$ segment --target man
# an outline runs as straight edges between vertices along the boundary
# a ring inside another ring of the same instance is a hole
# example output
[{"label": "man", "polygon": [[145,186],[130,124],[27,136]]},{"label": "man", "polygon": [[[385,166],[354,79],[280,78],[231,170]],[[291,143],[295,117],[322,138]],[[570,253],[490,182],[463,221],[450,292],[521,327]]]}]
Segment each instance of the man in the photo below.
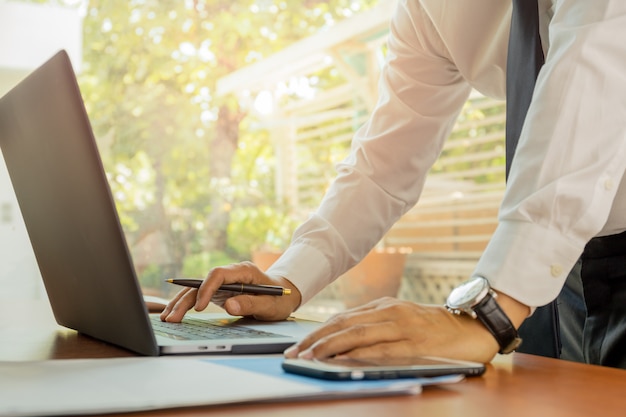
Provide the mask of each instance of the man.
[{"label": "man", "polygon": [[[626,368],[626,270],[626,238],[626,184],[622,181],[626,165],[626,3],[622,0],[538,0],[541,42],[546,61],[540,72],[509,175],[497,229],[476,267],[470,284],[456,290],[448,300],[448,308],[462,314],[451,314],[444,306],[428,306],[386,298],[340,314],[285,353],[289,357],[323,357],[335,355],[363,357],[431,355],[487,362],[498,352],[507,353],[519,348],[517,329],[539,307],[548,304],[560,294],[562,352],[563,358]],[[338,166],[338,176],[316,212],[295,232],[292,244],[266,275],[248,263],[213,269],[199,290],[182,290],[162,313],[162,320],[179,321],[188,309],[204,310],[219,284],[233,282],[280,284],[293,289],[294,297],[236,296],[223,304],[229,313],[269,320],[282,319],[366,255],[394,222],[416,203],[426,177],[472,88],[492,97],[504,98],[511,0],[401,0],[390,26],[388,61],[381,75],[379,101],[369,120],[355,135],[350,156]],[[607,238],[590,248],[586,245],[595,236],[609,236],[606,254]],[[489,288],[497,293],[497,302],[489,293]]]}]

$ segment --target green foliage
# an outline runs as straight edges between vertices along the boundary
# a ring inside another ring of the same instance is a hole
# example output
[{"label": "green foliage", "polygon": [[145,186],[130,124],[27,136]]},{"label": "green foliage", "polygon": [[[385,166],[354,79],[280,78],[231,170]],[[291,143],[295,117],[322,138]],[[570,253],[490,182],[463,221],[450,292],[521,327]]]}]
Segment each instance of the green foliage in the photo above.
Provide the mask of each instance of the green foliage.
[{"label": "green foliage", "polygon": [[[221,156],[212,154],[220,107],[226,106],[234,112],[241,111],[235,97],[216,97],[214,93],[217,80],[228,73],[258,61],[305,37],[376,4],[377,0],[77,0],[30,1],[84,9],[83,36],[83,63],[79,81],[123,225],[133,248],[156,231],[164,232],[164,240],[169,249],[170,260],[155,259],[140,268],[142,285],[158,286],[166,272],[201,276],[216,262],[228,262],[247,257],[251,248],[267,242],[283,247],[294,228],[295,220],[275,201],[275,150],[267,132],[253,129],[254,118],[243,119],[242,126],[234,126],[240,135],[228,177],[211,178],[211,161],[220,160]],[[216,226],[209,221],[214,210],[224,210],[230,215],[228,246],[220,250],[223,255],[206,253],[210,232]],[[337,84],[336,74],[319,73],[320,86]],[[221,207],[213,206],[219,200]]]},{"label": "green foliage", "polygon": [[294,230],[298,222],[285,211],[275,205],[257,205],[255,206],[244,206],[233,209],[231,216],[232,221],[229,225],[229,245],[239,253],[245,253],[250,254],[251,251],[259,249],[267,250],[280,251],[284,250],[288,245]]},{"label": "green foliage", "polygon": [[211,268],[232,263],[241,261],[242,259],[232,257],[224,252],[215,251],[211,253],[202,252],[189,255],[185,259],[182,270],[182,276],[186,277],[203,278],[205,277]]}]

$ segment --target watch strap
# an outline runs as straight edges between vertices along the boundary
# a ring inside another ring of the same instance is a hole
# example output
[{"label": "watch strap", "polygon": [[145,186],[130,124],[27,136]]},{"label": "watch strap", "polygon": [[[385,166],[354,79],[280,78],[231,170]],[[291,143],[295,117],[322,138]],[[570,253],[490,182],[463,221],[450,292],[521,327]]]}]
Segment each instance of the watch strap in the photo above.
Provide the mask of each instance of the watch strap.
[{"label": "watch strap", "polygon": [[504,311],[500,307],[493,295],[489,292],[473,309],[477,317],[493,335],[500,347],[499,354],[507,354],[513,352],[521,343],[521,339],[516,329]]}]

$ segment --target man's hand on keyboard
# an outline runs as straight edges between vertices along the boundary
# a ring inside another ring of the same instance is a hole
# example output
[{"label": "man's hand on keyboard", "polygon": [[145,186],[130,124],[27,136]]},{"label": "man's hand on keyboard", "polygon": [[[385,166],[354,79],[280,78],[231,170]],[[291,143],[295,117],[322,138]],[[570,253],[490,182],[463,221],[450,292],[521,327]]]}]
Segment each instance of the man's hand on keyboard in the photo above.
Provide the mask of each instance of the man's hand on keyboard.
[{"label": "man's hand on keyboard", "polygon": [[[250,316],[256,319],[269,321],[286,319],[299,305],[301,301],[301,295],[298,289],[287,279],[279,277],[271,277],[262,272],[257,266],[249,261],[212,269],[202,284],[199,289],[185,288],[175,295],[160,315],[161,320],[169,322],[180,322],[187,311],[193,308],[197,311],[203,311],[211,301],[221,306],[230,314],[236,316]],[[271,285],[277,285],[291,289],[291,294],[282,296],[256,295],[244,295],[235,293],[216,291],[221,284],[237,283]]]}]

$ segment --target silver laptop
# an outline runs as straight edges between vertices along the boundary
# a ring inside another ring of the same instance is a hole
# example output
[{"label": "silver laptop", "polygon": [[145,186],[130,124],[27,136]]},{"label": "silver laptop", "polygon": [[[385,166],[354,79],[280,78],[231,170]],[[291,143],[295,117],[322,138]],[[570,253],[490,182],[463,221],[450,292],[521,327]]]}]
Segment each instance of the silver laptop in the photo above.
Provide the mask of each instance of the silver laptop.
[{"label": "silver laptop", "polygon": [[[152,327],[153,316],[148,314],[94,137],[70,60],[65,51],[60,51],[0,99],[0,148],[3,154],[56,321],[63,326],[144,355],[186,353],[279,353],[314,329],[318,323],[291,319],[281,322],[269,323],[222,315],[189,314],[184,324],[165,324],[170,328],[158,329]],[[197,329],[191,335],[185,328],[192,326],[219,328],[210,336],[201,334],[207,330]]]}]

